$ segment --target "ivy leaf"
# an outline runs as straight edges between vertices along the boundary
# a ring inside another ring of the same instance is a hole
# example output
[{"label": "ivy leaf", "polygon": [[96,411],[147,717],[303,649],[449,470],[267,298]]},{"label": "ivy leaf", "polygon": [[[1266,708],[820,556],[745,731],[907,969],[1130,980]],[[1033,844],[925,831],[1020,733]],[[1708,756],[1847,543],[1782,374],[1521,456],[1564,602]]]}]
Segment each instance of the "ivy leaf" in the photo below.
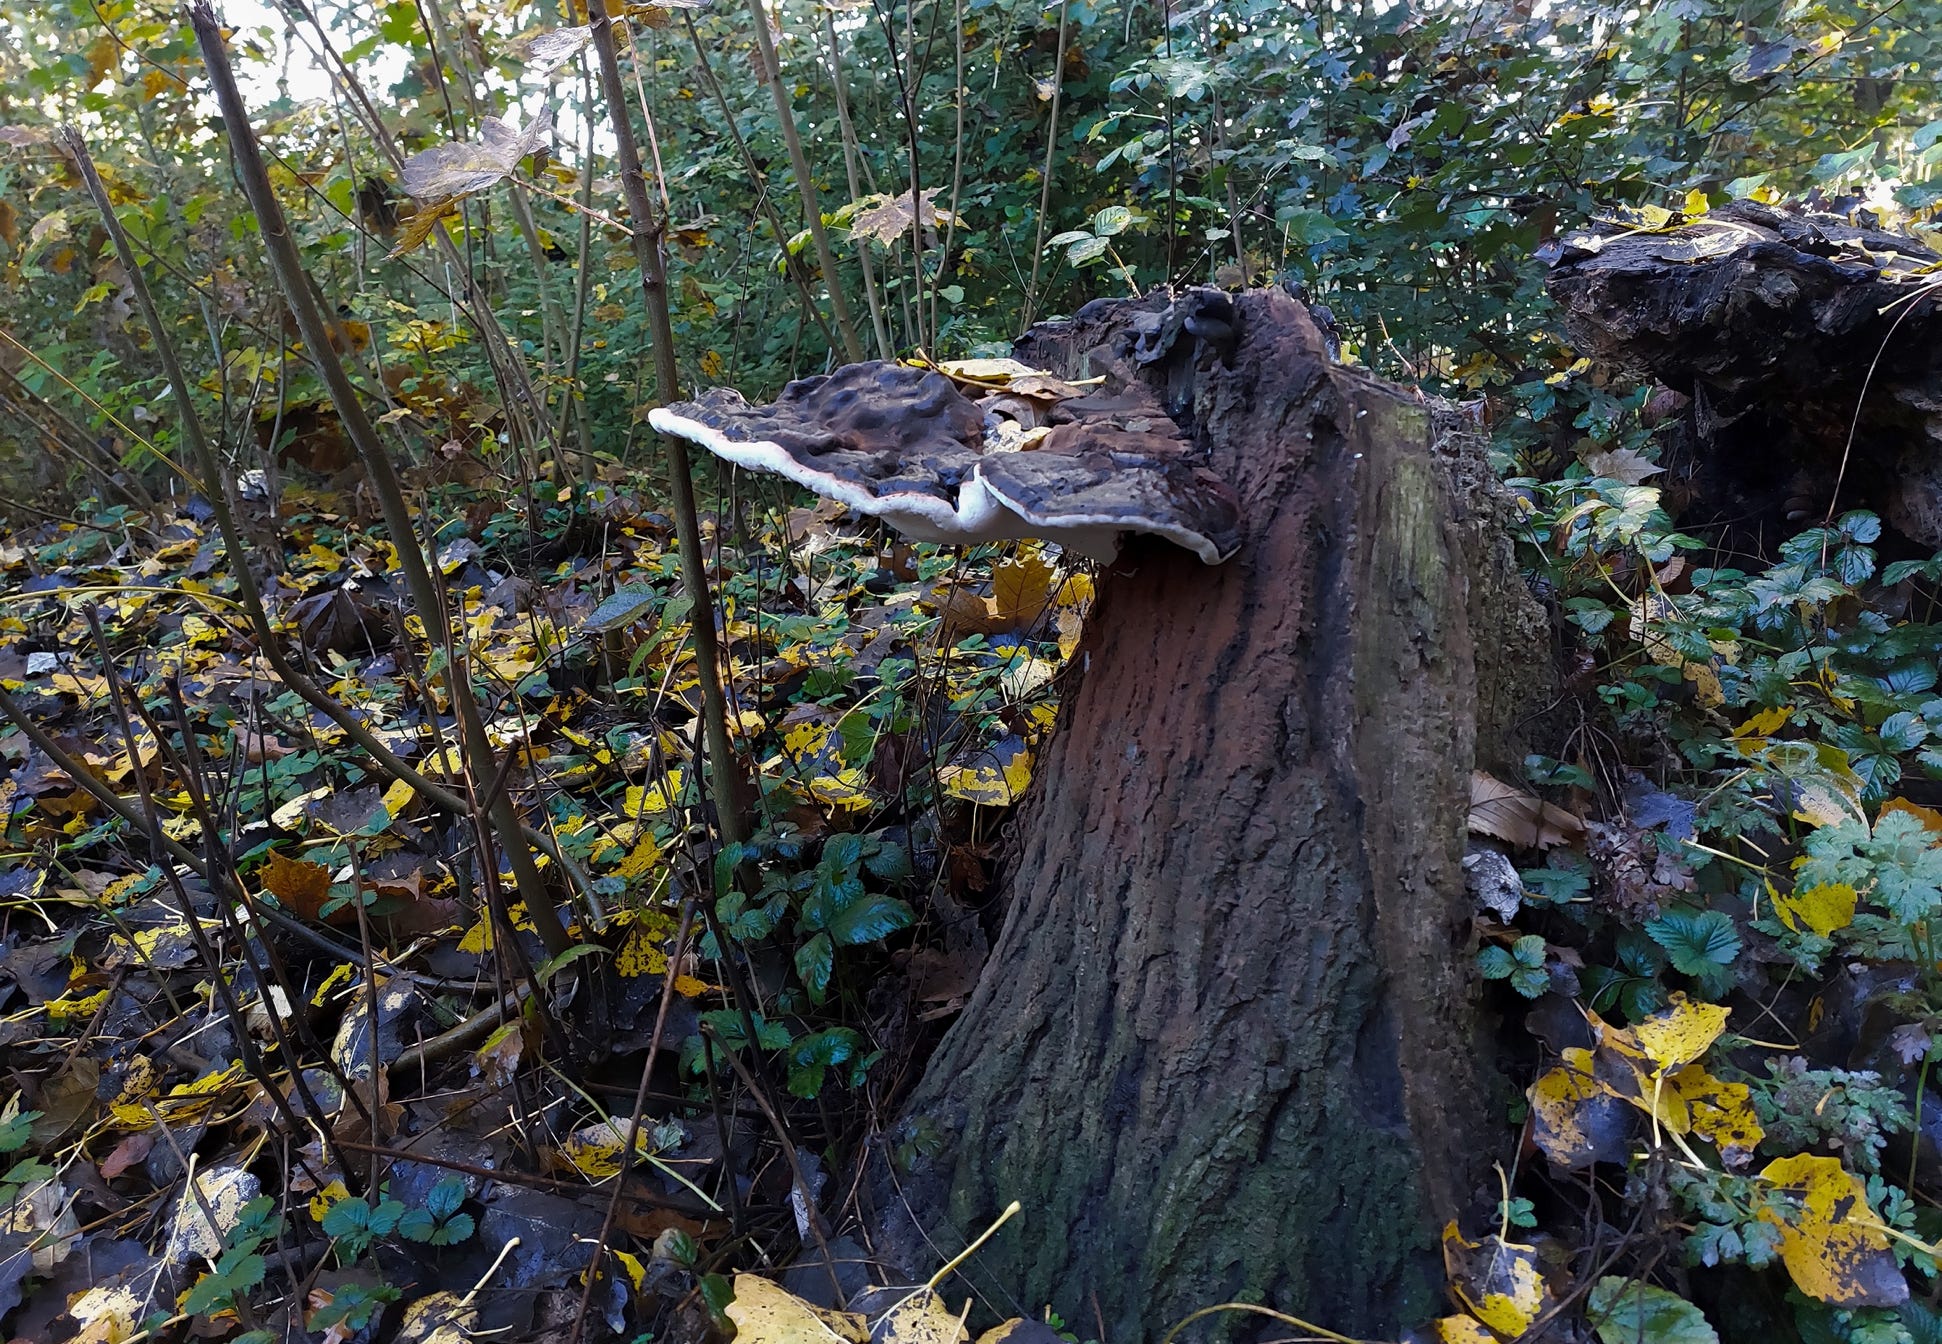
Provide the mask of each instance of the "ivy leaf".
[{"label": "ivy leaf", "polygon": [[1721,911],[1690,912],[1674,910],[1646,923],[1644,932],[1666,951],[1673,967],[1683,974],[1705,977],[1734,962],[1741,949],[1741,939],[1730,918]]}]

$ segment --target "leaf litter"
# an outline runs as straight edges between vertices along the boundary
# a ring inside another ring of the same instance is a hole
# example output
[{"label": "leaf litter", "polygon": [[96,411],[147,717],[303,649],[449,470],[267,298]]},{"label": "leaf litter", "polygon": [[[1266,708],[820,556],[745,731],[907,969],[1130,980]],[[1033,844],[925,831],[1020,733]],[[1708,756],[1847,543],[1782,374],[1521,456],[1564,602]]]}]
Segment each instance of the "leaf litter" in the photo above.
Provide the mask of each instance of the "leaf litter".
[{"label": "leaf litter", "polygon": [[[0,1289],[29,1299],[28,1317],[106,1341],[188,1316],[240,1330],[263,1308],[343,1339],[385,1317],[408,1339],[530,1329],[587,1295],[595,1323],[626,1334],[708,1301],[711,1265],[792,1195],[762,1174],[775,1142],[762,1107],[782,1104],[811,1133],[858,1122],[867,1060],[854,1030],[819,1005],[837,987],[883,978],[878,1037],[905,1042],[960,1006],[978,965],[929,922],[983,885],[990,817],[1022,793],[1091,597],[1090,574],[1037,545],[972,557],[899,544],[892,552],[828,516],[774,518],[720,588],[720,619],[739,743],[781,832],[757,860],[782,883],[762,908],[730,913],[733,947],[677,933],[709,857],[698,849],[697,684],[674,560],[658,517],[618,481],[596,487],[551,520],[594,517],[615,543],[527,584],[490,498],[447,498],[440,515],[467,518],[471,547],[443,549],[457,639],[435,647],[397,605],[390,547],[337,495],[288,489],[270,587],[276,628],[390,749],[436,780],[463,783],[439,661],[467,660],[495,742],[514,756],[506,785],[579,873],[545,862],[571,907],[574,956],[550,964],[518,899],[495,918],[489,891],[512,880],[463,824],[376,771],[338,728],[281,686],[247,633],[223,570],[198,565],[206,540],[196,514],[130,520],[127,542],[53,523],[4,538],[0,564],[54,581],[6,609],[0,683],[49,738],[0,737],[12,850],[1,960],[13,1088],[0,1124],[8,1206]],[[795,938],[810,994],[764,1004],[756,1050],[787,1065],[789,1090],[758,1098],[700,1043],[711,1020],[728,1048],[748,1049],[721,958]],[[419,186],[455,195],[519,157],[512,132],[484,150],[422,162]],[[956,1316],[911,1299],[877,1339],[962,1339]],[[306,640],[305,603],[348,593],[359,607],[356,639]],[[65,1264],[112,1250],[122,1265],[112,1286],[65,1290]],[[646,1116],[628,1116],[666,987],[668,1011]],[[572,1036],[594,999],[614,1028],[598,1046]],[[215,848],[236,858],[237,902],[205,866]],[[618,1183],[617,1215],[598,1266],[591,1255]],[[765,1292],[744,1275],[733,1312]],[[382,1276],[367,1271],[373,1246],[394,1259]],[[463,1279],[474,1293],[424,1292]]]}]

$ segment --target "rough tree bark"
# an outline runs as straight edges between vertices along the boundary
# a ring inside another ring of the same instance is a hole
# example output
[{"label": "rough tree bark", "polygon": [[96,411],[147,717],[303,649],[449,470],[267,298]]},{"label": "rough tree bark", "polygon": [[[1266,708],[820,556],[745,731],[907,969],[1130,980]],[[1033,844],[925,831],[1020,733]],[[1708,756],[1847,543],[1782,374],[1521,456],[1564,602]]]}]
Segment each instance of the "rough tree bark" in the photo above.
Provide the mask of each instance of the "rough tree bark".
[{"label": "rough tree bark", "polygon": [[1680,228],[1658,233],[1610,228],[1564,236],[1545,256],[1554,266],[1546,286],[1563,307],[1574,344],[1598,364],[1658,380],[1676,393],[1661,459],[1672,505],[1687,526],[1729,525],[1773,539],[1850,506],[1872,506],[1894,528],[1923,548],[1942,547],[1942,281],[1937,253],[1917,240],[1829,217],[1738,201]]},{"label": "rough tree bark", "polygon": [[[1437,452],[1428,407],[1330,361],[1307,311],[1276,290],[1236,299],[1232,341],[1180,336],[1167,356],[1141,367],[1135,343],[1157,325],[1154,305],[1099,305],[1028,335],[1021,356],[1068,373],[1147,378],[1244,501],[1248,541],[1234,560],[1214,568],[1166,545],[1130,547],[1104,576],[1079,656],[1084,669],[1018,824],[1007,918],[977,992],[932,1059],[887,1150],[943,1147],[940,1156],[882,1170],[876,1183],[878,1250],[932,1268],[1018,1197],[1026,1208],[965,1271],[994,1305],[1032,1311],[1049,1302],[1078,1332],[1123,1342],[1157,1337],[1188,1311],[1228,1299],[1256,1300],[1353,1334],[1386,1332],[1437,1310],[1440,1277],[1430,1253],[1439,1221],[1492,1203],[1476,1179],[1498,1139],[1480,1047],[1461,859],[1469,772],[1477,759],[1505,756],[1548,660],[1544,622],[1511,568],[1496,488],[1475,444]],[[1230,1318],[1209,1332],[1258,1334],[1259,1319]]]}]

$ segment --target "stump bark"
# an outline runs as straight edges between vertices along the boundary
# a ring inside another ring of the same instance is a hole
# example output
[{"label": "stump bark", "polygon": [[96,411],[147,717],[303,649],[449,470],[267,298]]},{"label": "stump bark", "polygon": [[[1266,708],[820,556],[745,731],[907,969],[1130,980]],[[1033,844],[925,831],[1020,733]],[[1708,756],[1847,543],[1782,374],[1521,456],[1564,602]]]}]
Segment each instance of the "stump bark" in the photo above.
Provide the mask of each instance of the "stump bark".
[{"label": "stump bark", "polygon": [[[1482,1058],[1461,858],[1472,762],[1515,752],[1515,723],[1549,662],[1544,623],[1510,567],[1494,482],[1476,450],[1434,435],[1429,407],[1329,361],[1307,311],[1277,290],[1237,298],[1229,335],[1207,320],[1165,345],[1165,303],[1100,305],[1027,336],[1020,357],[1068,375],[1147,380],[1243,500],[1248,538],[1235,559],[1214,568],[1161,543],[1128,548],[1102,578],[1079,656],[1084,668],[1018,823],[1006,921],[975,995],[932,1059],[885,1151],[937,1153],[905,1163],[887,1156],[873,1184],[877,1249],[926,1274],[1018,1198],[1026,1209],[964,1271],[997,1310],[1033,1313],[1048,1303],[1083,1337],[1153,1339],[1198,1306],[1245,1298],[1365,1337],[1429,1317],[1441,1303],[1434,1231],[1478,1199],[1478,1176],[1500,1144]],[[1257,1335],[1259,1318],[1228,1318],[1201,1334]]]}]

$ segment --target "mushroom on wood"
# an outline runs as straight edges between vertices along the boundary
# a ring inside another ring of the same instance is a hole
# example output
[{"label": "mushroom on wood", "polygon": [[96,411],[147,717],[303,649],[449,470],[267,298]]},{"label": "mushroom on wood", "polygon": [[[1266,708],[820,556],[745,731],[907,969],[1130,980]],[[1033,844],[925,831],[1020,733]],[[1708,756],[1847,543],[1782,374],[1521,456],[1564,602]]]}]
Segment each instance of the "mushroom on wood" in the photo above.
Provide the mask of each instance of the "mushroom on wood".
[{"label": "mushroom on wood", "polygon": [[989,398],[991,411],[964,395],[953,380],[936,370],[869,361],[790,383],[772,405],[752,406],[731,389],[715,389],[690,402],[654,409],[648,418],[656,431],[689,441],[736,465],[778,474],[919,540],[960,545],[1037,536],[1100,561],[1113,559],[1123,532],[1158,535],[1215,564],[1233,555],[1241,539],[1239,500],[1232,488],[1201,465],[1201,456],[1149,390],[1134,384],[1055,401],[1041,425],[1025,432],[1004,414],[1004,397]]}]

